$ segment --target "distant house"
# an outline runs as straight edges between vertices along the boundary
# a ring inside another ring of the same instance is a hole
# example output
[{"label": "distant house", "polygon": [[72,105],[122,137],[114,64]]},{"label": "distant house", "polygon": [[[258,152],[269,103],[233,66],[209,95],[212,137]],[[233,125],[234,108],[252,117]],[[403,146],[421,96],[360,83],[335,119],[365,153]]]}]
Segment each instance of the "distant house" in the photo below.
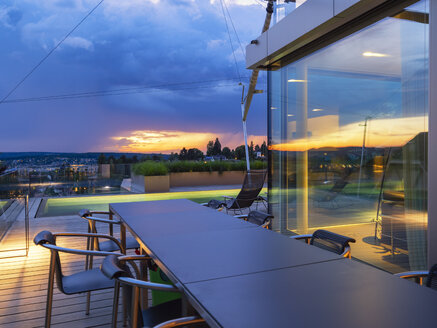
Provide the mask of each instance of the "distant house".
[{"label": "distant house", "polygon": [[225,156],[221,155],[215,155],[213,156],[207,156],[203,159],[206,161],[218,161],[227,160],[227,158]]}]

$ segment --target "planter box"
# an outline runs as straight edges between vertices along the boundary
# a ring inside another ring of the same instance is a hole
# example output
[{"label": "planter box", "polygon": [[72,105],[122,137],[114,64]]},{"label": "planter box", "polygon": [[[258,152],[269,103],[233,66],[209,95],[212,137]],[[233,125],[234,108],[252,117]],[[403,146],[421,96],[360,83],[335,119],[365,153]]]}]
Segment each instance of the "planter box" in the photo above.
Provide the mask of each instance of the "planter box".
[{"label": "planter box", "polygon": [[222,185],[241,185],[244,179],[245,173],[244,171],[226,171],[221,173],[217,172],[192,172],[174,173],[170,173],[170,187],[182,187],[199,186]]},{"label": "planter box", "polygon": [[136,175],[132,173],[131,178],[131,190],[135,192],[142,193],[167,192],[170,190],[170,187],[191,187],[200,186],[223,185],[241,185],[244,179],[245,173],[244,171],[226,171],[221,173],[217,172],[194,172],[172,173],[166,176],[147,176],[147,177]]},{"label": "planter box", "polygon": [[170,189],[170,182],[169,175],[161,176],[141,176],[132,174],[131,179],[131,190],[137,192],[143,193],[147,193],[168,192]]}]

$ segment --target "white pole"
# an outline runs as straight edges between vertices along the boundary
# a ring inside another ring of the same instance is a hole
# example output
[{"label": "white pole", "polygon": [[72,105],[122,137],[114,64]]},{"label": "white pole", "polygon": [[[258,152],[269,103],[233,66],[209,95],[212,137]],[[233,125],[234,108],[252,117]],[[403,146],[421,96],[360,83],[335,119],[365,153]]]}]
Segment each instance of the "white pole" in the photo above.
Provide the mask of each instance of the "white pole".
[{"label": "white pole", "polygon": [[244,103],[242,103],[241,106],[242,113],[243,119],[243,127],[245,146],[245,152],[246,156],[247,172],[251,171],[250,170],[250,163],[248,147],[247,134],[246,122],[244,119]]}]

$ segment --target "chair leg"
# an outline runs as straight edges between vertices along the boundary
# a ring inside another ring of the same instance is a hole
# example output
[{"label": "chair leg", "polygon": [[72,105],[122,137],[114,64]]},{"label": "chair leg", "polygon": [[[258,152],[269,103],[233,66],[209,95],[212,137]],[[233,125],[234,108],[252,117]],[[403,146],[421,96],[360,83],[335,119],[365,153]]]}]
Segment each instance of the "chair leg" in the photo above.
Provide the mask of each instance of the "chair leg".
[{"label": "chair leg", "polygon": [[117,324],[118,307],[119,299],[119,295],[120,285],[119,281],[116,280],[115,282],[114,291],[113,308],[112,321],[112,328],[116,328]]},{"label": "chair leg", "polygon": [[139,287],[135,287],[133,288],[132,303],[132,312],[133,310],[131,317],[132,322],[131,327],[135,328],[138,327],[138,316],[139,308],[138,310],[139,302],[139,296],[140,292]]},{"label": "chair leg", "polygon": [[[89,262],[89,255],[86,255],[85,266],[85,270],[88,270]],[[87,237],[87,245],[86,250],[90,250],[90,245],[91,241],[90,237]],[[92,232],[91,231],[90,224],[88,224],[88,233]]]},{"label": "chair leg", "polygon": [[91,292],[87,292],[86,310],[85,314],[88,315],[89,315],[90,311],[90,306]]},{"label": "chair leg", "polygon": [[51,253],[50,267],[49,272],[48,288],[47,293],[46,313],[45,322],[45,328],[49,328],[51,324],[51,317],[53,298],[54,280],[55,270],[56,258],[56,254],[53,250]]}]

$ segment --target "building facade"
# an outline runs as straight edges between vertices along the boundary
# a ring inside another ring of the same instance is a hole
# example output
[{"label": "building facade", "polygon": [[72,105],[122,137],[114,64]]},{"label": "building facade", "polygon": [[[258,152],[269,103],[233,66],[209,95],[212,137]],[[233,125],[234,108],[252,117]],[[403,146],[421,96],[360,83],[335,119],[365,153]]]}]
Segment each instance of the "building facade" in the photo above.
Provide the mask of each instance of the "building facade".
[{"label": "building facade", "polygon": [[270,211],[275,217],[275,230],[288,234],[309,233],[317,229],[326,229],[355,238],[357,242],[352,248],[352,256],[390,272],[425,269],[437,261],[437,235],[433,233],[433,188],[436,184],[432,169],[436,157],[432,148],[432,117],[430,109],[433,105],[433,70],[432,11],[437,5],[434,0],[405,1],[379,0],[314,0],[300,1],[298,5],[278,0],[275,25],[247,47],[247,67],[268,70],[268,135],[269,157],[269,195]]}]

